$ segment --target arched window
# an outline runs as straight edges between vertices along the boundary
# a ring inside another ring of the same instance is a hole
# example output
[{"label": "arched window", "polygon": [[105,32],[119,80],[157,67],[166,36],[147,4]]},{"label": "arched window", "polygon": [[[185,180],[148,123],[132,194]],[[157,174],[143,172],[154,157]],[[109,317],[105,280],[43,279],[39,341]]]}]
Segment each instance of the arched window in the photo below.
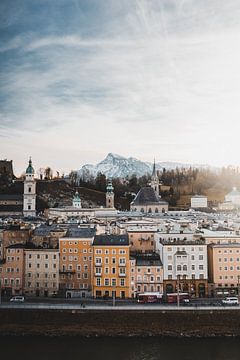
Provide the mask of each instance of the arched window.
[{"label": "arched window", "polygon": [[156,209],[155,207],[155,213],[158,213],[159,212],[157,207]]},{"label": "arched window", "polygon": [[141,208],[141,212],[144,213],[144,208]]},{"label": "arched window", "polygon": [[187,271],[187,265],[183,265],[183,271]]},{"label": "arched window", "polygon": [[181,265],[177,265],[177,271],[181,271]]},{"label": "arched window", "polygon": [[152,213],[152,209],[150,207],[148,210],[148,213]]}]

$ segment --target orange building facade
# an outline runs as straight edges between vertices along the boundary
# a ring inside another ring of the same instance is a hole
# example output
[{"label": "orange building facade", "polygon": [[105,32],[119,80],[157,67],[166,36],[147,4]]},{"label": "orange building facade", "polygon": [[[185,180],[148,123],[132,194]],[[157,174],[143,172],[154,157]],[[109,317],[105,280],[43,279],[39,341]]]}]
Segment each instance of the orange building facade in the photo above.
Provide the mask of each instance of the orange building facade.
[{"label": "orange building facade", "polygon": [[23,294],[24,290],[24,268],[25,270],[24,261],[24,245],[20,244],[15,244],[17,245],[12,245],[8,246],[5,250],[6,256],[5,261],[0,264],[0,272],[1,290],[1,294],[10,296],[12,295]]},{"label": "orange building facade", "polygon": [[86,229],[74,228],[68,230],[67,235],[59,239],[60,267],[60,271],[59,286],[60,292],[65,292],[67,297],[83,297],[83,298],[92,296],[92,272],[93,248],[92,246],[95,233],[95,229]]}]

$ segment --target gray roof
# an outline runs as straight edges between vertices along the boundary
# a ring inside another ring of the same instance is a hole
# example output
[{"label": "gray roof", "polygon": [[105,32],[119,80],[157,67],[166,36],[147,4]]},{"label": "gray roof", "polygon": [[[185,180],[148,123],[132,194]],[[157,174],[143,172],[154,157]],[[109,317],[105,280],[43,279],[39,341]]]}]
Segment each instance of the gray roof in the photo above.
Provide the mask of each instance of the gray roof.
[{"label": "gray roof", "polygon": [[9,205],[0,205],[0,212],[15,212],[22,213],[23,209],[23,205],[16,205],[13,204]]},{"label": "gray roof", "polygon": [[93,245],[106,246],[104,245],[115,246],[128,246],[129,244],[129,238],[127,234],[122,234],[124,235],[96,235],[94,239]]},{"label": "gray roof", "polygon": [[93,238],[95,236],[96,230],[93,228],[86,228],[70,227],[68,230],[66,235],[64,236],[68,238],[70,237],[75,238]]},{"label": "gray roof", "polygon": [[141,205],[156,204],[154,205],[163,204],[167,204],[165,201],[161,200],[160,199],[156,194],[153,188],[151,187],[144,187],[140,189],[132,203],[134,205]]},{"label": "gray roof", "polygon": [[0,194],[0,200],[10,200],[23,201],[23,195],[15,194]]},{"label": "gray roof", "polygon": [[138,254],[133,256],[135,259],[136,257],[136,266],[162,266],[162,263],[159,254],[155,253],[151,253],[147,254]]}]

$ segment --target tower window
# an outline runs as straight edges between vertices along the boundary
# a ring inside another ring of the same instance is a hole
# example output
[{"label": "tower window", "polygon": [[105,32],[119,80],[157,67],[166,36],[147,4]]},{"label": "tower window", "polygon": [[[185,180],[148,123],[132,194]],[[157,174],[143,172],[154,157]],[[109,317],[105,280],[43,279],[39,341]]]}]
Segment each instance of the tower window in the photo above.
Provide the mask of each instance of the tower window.
[{"label": "tower window", "polygon": [[28,210],[31,210],[31,205],[28,205]]},{"label": "tower window", "polygon": [[31,187],[29,187],[28,190],[28,192],[31,192]]}]

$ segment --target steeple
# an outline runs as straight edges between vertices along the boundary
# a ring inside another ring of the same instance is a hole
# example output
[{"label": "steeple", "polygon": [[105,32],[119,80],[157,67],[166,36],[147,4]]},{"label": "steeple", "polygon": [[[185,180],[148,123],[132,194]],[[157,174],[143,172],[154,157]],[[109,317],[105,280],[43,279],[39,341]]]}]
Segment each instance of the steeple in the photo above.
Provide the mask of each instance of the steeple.
[{"label": "steeple", "polygon": [[152,178],[156,178],[157,177],[156,170],[155,158],[154,157],[154,161],[152,174]]},{"label": "steeple", "polygon": [[156,170],[156,166],[155,159],[154,157],[153,169],[151,178],[150,185],[154,190],[157,196],[159,197],[159,180]]}]

